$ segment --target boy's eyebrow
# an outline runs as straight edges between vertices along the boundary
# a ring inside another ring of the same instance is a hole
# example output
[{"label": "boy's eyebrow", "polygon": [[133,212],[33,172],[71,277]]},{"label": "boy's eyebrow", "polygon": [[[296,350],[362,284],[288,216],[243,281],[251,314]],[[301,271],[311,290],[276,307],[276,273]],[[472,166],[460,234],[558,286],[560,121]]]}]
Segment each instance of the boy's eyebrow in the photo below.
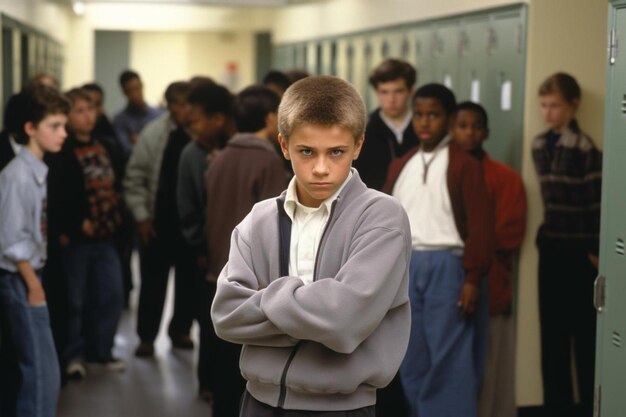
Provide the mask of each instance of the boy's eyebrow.
[{"label": "boy's eyebrow", "polygon": [[[306,148],[307,149],[318,149],[314,146],[299,144],[300,145],[295,145],[295,148],[298,149]],[[347,145],[338,145],[336,146],[331,146],[326,149],[330,149],[333,150],[336,149],[342,149],[350,147]]]}]

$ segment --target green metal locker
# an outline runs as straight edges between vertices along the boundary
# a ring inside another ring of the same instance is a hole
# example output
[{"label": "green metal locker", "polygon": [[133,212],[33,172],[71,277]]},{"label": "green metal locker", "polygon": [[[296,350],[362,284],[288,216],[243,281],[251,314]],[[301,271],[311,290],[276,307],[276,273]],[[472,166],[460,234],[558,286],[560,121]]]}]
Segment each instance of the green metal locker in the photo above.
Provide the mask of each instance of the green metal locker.
[{"label": "green metal locker", "polygon": [[458,102],[470,100],[484,105],[484,93],[487,76],[487,30],[489,26],[489,16],[482,14],[483,15],[469,17],[463,20],[460,30],[459,39],[459,64],[458,81],[455,91]]},{"label": "green metal locker", "polygon": [[490,24],[486,34],[487,38],[487,66],[486,77],[483,81],[485,96],[484,104],[487,109],[490,119],[491,139],[487,141],[486,148],[494,158],[507,164],[519,171],[521,166],[523,121],[524,85],[526,45],[526,7],[522,6],[511,10],[492,13],[490,17]]},{"label": "green metal locker", "polygon": [[417,86],[436,81],[436,76],[433,65],[432,67],[433,59],[431,45],[431,32],[430,25],[420,25],[415,29],[410,31],[410,37],[412,40],[412,48],[410,48],[409,57],[409,62],[413,64],[417,71]]},{"label": "green metal locker", "polygon": [[595,303],[598,312],[596,348],[595,400],[594,417],[622,417],[626,409],[626,396],[623,391],[626,386],[626,354],[624,338],[626,334],[626,257],[625,253],[626,225],[624,214],[626,207],[626,193],[624,189],[624,179],[626,175],[626,102],[626,57],[623,52],[623,45],[626,45],[626,0],[620,0],[611,2],[609,9],[609,38],[605,116],[605,126],[601,223],[599,276],[596,280]]},{"label": "green metal locker", "polygon": [[454,91],[459,80],[459,60],[458,51],[460,28],[458,19],[436,22],[431,33],[431,56],[433,57],[434,65],[435,82],[442,83]]}]

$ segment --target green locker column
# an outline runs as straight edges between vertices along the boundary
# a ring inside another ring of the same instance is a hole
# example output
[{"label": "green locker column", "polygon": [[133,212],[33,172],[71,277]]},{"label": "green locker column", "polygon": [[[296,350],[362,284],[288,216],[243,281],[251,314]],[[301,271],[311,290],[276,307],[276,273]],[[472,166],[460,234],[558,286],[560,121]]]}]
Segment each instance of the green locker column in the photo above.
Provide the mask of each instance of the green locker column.
[{"label": "green locker column", "polygon": [[351,49],[346,49],[346,54],[351,54],[351,67],[352,77],[351,81],[355,87],[362,95],[365,98],[369,87],[367,79],[368,75],[366,71],[366,47],[367,41],[365,36],[359,35],[350,38]]},{"label": "green locker column", "polygon": [[433,34],[432,33],[431,46],[435,65],[434,70],[435,78],[435,82],[441,83],[456,92],[459,79],[459,37],[460,29],[458,20],[452,20],[435,23]]},{"label": "green locker column", "polygon": [[352,76],[353,68],[351,68],[351,61],[349,49],[351,45],[349,38],[345,37],[336,40],[336,74],[337,76],[350,82],[352,82]]},{"label": "green locker column", "polygon": [[384,58],[406,59],[403,56],[403,49],[405,34],[404,30],[394,29],[395,30],[386,31],[383,36],[384,37],[383,46],[380,48]]},{"label": "green locker column", "polygon": [[420,25],[410,31],[410,37],[412,40],[412,46],[409,53],[409,62],[413,64],[417,71],[417,78],[416,87],[430,82],[435,82],[436,78],[433,63],[434,61],[432,45],[432,34],[429,26],[425,25]]},{"label": "green locker column", "polygon": [[596,399],[594,416],[609,417],[622,417],[626,409],[626,396],[623,391],[626,386],[626,354],[624,338],[626,334],[626,257],[625,253],[626,223],[624,212],[626,205],[626,193],[624,189],[624,179],[626,175],[626,139],[626,78],[626,55],[622,52],[626,41],[626,0],[614,1],[609,8],[609,17],[610,43],[607,76],[602,201],[600,248],[600,264],[599,277],[596,281],[596,307],[598,311],[596,355]]},{"label": "green locker column", "polygon": [[486,77],[483,81],[485,95],[484,104],[488,112],[490,120],[491,139],[487,141],[486,148],[493,158],[503,162],[519,171],[521,164],[521,159],[523,135],[523,110],[524,72],[526,43],[526,9],[524,5],[513,10],[491,13],[489,29],[487,27],[487,70]]},{"label": "green locker column", "polygon": [[484,101],[485,97],[484,92],[487,79],[487,38],[486,33],[489,26],[489,20],[487,15],[480,15],[464,19],[459,36],[459,79],[457,87],[455,89],[456,97],[459,102],[469,100],[485,105]]},{"label": "green locker column", "polygon": [[286,56],[286,48],[288,48],[284,45],[278,45],[274,47],[273,54],[272,65],[272,69],[283,69],[285,64]]},{"label": "green locker column", "polygon": [[306,69],[309,74],[314,75],[316,74],[316,47],[317,43],[312,41],[306,43]]}]

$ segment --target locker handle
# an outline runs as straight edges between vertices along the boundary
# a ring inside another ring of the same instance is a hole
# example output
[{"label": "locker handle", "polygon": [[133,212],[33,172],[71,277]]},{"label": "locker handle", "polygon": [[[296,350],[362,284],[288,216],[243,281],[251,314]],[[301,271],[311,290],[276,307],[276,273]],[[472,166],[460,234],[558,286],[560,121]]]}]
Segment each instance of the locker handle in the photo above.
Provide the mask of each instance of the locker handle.
[{"label": "locker handle", "polygon": [[603,313],[605,306],[605,299],[606,279],[603,275],[598,275],[594,283],[594,306],[598,314]]}]

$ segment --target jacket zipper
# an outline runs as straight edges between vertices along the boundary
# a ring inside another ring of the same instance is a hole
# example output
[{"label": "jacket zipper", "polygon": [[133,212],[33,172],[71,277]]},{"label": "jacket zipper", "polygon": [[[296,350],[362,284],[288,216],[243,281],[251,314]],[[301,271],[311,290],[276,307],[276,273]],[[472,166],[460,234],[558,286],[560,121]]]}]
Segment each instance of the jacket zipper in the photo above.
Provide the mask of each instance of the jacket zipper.
[{"label": "jacket zipper", "polygon": [[[282,372],[280,386],[279,397],[277,405],[277,408],[283,408],[285,403],[287,390],[286,385],[286,380],[288,371],[291,364],[298,350],[301,345],[301,342],[298,342],[290,354]],[[321,248],[328,229],[334,213],[337,200],[332,202],[331,211],[322,235],[316,256],[313,277],[314,282],[317,278],[317,273],[319,257],[319,252]]]}]

